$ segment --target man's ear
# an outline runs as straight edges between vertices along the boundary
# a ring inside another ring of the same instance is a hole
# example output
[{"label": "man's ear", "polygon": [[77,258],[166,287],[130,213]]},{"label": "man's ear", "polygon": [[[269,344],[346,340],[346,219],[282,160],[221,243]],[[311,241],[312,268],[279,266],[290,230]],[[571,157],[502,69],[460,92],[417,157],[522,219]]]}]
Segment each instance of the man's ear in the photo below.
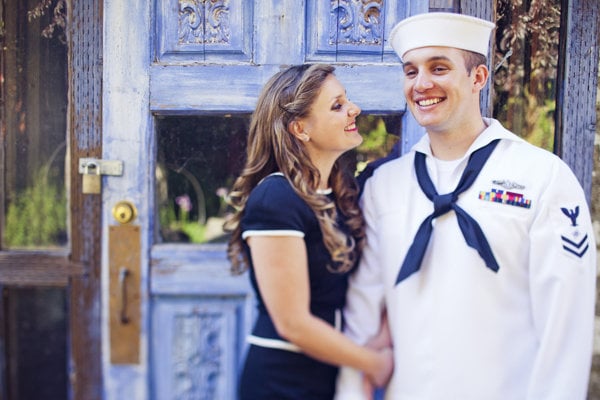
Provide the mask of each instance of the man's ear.
[{"label": "man's ear", "polygon": [[487,82],[489,75],[489,69],[483,64],[481,64],[474,68],[472,75],[473,77],[474,90],[480,91],[484,88]]}]

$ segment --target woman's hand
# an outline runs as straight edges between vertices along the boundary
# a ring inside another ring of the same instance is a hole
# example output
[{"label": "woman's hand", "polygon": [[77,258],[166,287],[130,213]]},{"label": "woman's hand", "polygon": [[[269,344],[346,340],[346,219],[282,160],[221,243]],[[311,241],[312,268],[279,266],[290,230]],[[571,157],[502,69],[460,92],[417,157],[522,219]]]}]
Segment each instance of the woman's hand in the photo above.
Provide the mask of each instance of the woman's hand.
[{"label": "woman's hand", "polygon": [[387,386],[393,373],[393,350],[389,347],[387,347],[378,351],[378,357],[380,360],[377,368],[371,372],[363,374],[363,393],[365,400],[373,400],[375,389]]},{"label": "woman's hand", "polygon": [[375,387],[381,387],[386,386],[391,378],[393,371],[394,367],[393,352],[392,348],[388,347],[378,350],[378,356],[379,360],[377,369],[367,374],[368,378]]},{"label": "woman's hand", "polygon": [[393,373],[394,362],[393,357],[392,341],[386,312],[384,311],[381,322],[381,326],[378,334],[369,340],[365,346],[378,351],[378,359],[377,368],[371,371],[366,371],[364,376],[363,387],[368,400],[373,399],[373,391],[377,388],[386,386],[389,382]]}]

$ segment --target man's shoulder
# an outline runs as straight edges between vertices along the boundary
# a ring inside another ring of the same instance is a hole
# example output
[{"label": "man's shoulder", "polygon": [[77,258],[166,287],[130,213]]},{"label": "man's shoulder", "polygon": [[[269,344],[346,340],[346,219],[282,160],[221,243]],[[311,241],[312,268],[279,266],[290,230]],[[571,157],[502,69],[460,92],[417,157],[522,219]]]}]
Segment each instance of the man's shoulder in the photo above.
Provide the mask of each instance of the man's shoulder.
[{"label": "man's shoulder", "polygon": [[561,163],[562,161],[557,155],[548,150],[533,144],[516,135],[515,136],[519,140],[502,140],[503,146],[501,146],[504,150],[513,153],[514,157],[525,160],[529,162],[533,161],[544,164],[551,163]]},{"label": "man's shoulder", "polygon": [[377,174],[387,175],[392,174],[400,174],[412,171],[414,156],[414,150],[398,157],[388,161],[385,163],[380,165],[375,172]]}]

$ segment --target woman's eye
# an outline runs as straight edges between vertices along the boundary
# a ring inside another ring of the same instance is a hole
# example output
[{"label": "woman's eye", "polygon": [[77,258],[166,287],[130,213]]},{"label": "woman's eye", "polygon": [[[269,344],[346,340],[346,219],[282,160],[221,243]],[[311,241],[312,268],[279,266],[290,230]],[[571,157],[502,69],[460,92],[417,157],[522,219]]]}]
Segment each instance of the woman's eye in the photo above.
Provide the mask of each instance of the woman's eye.
[{"label": "woman's eye", "polygon": [[332,110],[340,110],[342,107],[342,105],[338,103],[337,103],[332,106]]}]

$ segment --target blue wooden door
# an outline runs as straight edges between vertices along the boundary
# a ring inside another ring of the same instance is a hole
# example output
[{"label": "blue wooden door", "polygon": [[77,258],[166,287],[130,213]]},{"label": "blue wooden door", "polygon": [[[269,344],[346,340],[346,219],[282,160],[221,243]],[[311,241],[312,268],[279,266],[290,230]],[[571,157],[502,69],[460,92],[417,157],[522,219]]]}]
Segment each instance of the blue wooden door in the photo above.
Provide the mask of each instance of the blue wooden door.
[{"label": "blue wooden door", "polygon": [[[312,62],[335,63],[336,73],[353,101],[360,105],[364,114],[404,114],[400,66],[386,39],[394,23],[410,14],[427,11],[427,1],[305,0],[171,0],[139,1],[128,0],[104,2],[103,158],[124,160],[123,175],[103,179],[103,270],[109,272],[112,256],[108,245],[111,227],[117,225],[111,211],[116,202],[127,200],[138,209],[134,224],[140,231],[140,326],[139,359],[131,363],[116,363],[107,355],[117,338],[110,336],[107,328],[110,311],[110,274],[105,272],[103,345],[106,399],[234,399],[239,369],[246,349],[244,339],[253,319],[253,302],[246,276],[231,276],[225,256],[225,243],[215,235],[207,239],[208,226],[222,216],[218,205],[219,190],[226,190],[233,172],[221,173],[243,155],[243,146],[231,149],[243,136],[243,130],[263,83],[284,65]],[[403,117],[402,138],[405,148],[420,134],[411,128],[411,121]],[[201,233],[181,228],[191,221],[201,224]],[[189,194],[172,192],[177,185],[189,188]],[[222,182],[217,186],[213,181],[218,175]]]}]

